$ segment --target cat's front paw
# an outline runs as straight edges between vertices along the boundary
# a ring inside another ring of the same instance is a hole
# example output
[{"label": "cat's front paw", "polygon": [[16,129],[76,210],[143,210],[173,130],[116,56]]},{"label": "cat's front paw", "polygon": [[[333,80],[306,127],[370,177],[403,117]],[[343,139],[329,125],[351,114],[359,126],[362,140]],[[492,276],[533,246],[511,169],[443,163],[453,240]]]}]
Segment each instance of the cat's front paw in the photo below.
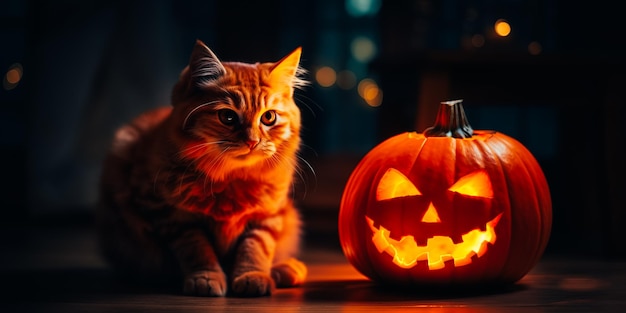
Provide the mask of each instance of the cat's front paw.
[{"label": "cat's front paw", "polygon": [[273,279],[266,273],[258,271],[251,271],[243,274],[235,278],[232,283],[231,288],[236,295],[243,296],[253,297],[258,296],[265,296],[270,295],[273,291],[275,287]]},{"label": "cat's front paw", "polygon": [[302,285],[305,281],[307,274],[307,269],[306,265],[302,262],[294,258],[292,258],[277,264],[273,265],[271,271],[271,275],[275,283],[278,288],[285,288],[297,286]]},{"label": "cat's front paw", "polygon": [[227,282],[225,274],[221,272],[211,271],[197,271],[187,275],[184,282],[184,293],[188,295],[222,297],[220,296],[225,296],[227,289]]}]

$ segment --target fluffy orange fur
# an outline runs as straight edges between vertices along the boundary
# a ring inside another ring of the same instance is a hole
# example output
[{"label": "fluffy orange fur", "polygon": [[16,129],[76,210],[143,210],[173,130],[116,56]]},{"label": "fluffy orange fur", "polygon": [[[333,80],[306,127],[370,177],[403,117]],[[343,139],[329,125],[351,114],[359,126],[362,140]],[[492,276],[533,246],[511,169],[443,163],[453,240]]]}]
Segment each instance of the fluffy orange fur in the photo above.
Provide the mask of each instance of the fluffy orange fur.
[{"label": "fluffy orange fur", "polygon": [[98,220],[101,247],[106,257],[114,267],[133,273],[140,273],[142,277],[180,273],[184,283],[183,290],[188,294],[206,296],[223,296],[229,291],[236,295],[257,296],[270,294],[274,288],[296,286],[302,283],[306,276],[306,266],[295,258],[299,252],[301,220],[291,198],[294,174],[298,167],[298,151],[300,144],[300,111],[293,98],[294,90],[304,85],[299,64],[301,49],[297,49],[277,62],[251,64],[235,62],[221,62],[203,42],[197,41],[188,65],[182,72],[172,94],[172,106],[155,109],[143,114],[116,132],[110,153],[104,162]]}]

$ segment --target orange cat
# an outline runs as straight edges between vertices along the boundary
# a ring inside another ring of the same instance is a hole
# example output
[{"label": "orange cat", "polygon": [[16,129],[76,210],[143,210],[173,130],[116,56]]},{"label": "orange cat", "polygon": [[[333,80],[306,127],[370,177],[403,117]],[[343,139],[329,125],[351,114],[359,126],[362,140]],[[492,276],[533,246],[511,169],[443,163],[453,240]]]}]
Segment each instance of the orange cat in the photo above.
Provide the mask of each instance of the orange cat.
[{"label": "orange cat", "polygon": [[181,277],[185,294],[204,296],[223,296],[229,293],[246,296],[269,295],[275,287],[290,287],[302,284],[306,276],[306,266],[295,258],[299,251],[301,220],[290,196],[294,173],[298,168],[298,151],[300,143],[300,112],[293,99],[294,90],[305,85],[299,65],[301,49],[296,49],[277,63],[255,63],[221,62],[203,42],[197,40],[188,65],[182,72],[172,92],[172,106],[156,109],[145,113],[117,131],[110,151],[103,165],[100,198],[97,217],[100,243],[104,256],[116,269],[139,278],[152,280],[156,277]]}]

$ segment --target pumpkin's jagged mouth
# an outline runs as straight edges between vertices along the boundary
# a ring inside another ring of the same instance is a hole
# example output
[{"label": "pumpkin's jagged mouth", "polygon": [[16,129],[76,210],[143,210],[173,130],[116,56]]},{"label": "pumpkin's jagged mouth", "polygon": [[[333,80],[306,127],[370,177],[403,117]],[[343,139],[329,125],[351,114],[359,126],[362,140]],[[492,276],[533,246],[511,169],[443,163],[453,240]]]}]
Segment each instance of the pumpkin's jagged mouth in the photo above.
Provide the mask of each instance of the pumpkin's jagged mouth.
[{"label": "pumpkin's jagged mouth", "polygon": [[374,233],[372,241],[380,253],[385,252],[393,257],[393,262],[401,268],[411,268],[415,266],[418,261],[427,261],[429,270],[435,270],[445,268],[445,261],[454,260],[455,267],[463,266],[471,263],[474,255],[480,257],[486,253],[488,243],[494,244],[496,240],[496,234],[494,229],[503,214],[501,212],[498,216],[486,223],[485,232],[478,229],[472,230],[462,236],[462,242],[455,244],[451,238],[447,236],[435,236],[428,238],[426,246],[419,246],[412,235],[404,236],[398,241],[389,237],[390,232],[381,225],[380,228],[375,228],[373,220],[366,216],[366,221]]}]

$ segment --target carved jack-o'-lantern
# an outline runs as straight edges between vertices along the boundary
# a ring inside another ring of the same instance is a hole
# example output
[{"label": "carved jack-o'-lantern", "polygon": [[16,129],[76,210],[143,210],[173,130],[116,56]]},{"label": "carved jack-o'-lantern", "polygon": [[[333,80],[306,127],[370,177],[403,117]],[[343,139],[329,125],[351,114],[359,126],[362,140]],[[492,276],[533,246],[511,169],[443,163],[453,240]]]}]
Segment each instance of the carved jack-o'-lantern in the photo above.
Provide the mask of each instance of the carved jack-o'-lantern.
[{"label": "carved jack-o'-lantern", "polygon": [[339,235],[344,254],[354,267],[369,278],[383,282],[424,284],[511,283],[520,279],[533,267],[542,255],[548,241],[551,227],[551,202],[548,185],[541,169],[531,153],[515,139],[494,131],[474,131],[467,122],[460,100],[442,103],[435,125],[423,133],[403,133],[388,139],[370,151],[355,168],[346,185],[340,206],[339,223]]}]

